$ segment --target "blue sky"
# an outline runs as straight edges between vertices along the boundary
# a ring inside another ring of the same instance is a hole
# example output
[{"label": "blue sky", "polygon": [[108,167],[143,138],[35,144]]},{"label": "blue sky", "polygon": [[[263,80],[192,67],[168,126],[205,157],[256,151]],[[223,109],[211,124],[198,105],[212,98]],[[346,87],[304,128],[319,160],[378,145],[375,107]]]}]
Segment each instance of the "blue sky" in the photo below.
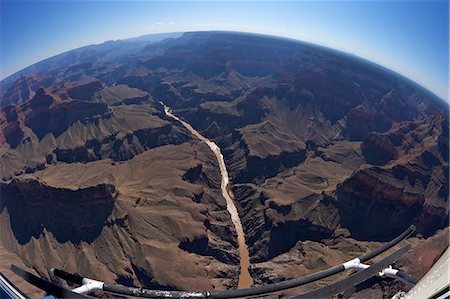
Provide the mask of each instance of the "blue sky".
[{"label": "blue sky", "polygon": [[442,98],[448,100],[449,38],[449,1],[303,1],[276,2],[262,1],[241,2],[173,1],[158,2],[154,1],[31,1],[0,0],[1,21],[0,34],[0,79],[5,77],[33,63],[68,50],[89,44],[153,33],[180,31],[211,30],[228,30],[264,33],[289,37],[307,41],[349,52],[387,67],[421,84]]}]

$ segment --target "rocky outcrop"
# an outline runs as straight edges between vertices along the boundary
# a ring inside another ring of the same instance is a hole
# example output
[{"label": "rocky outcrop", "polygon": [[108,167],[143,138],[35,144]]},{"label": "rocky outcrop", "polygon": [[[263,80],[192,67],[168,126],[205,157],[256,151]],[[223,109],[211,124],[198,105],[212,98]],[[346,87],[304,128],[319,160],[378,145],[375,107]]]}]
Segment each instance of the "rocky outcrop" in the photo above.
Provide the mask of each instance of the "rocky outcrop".
[{"label": "rocky outcrop", "polygon": [[114,134],[101,140],[94,139],[86,141],[84,145],[78,147],[66,149],[55,149],[56,160],[68,163],[77,162],[85,162],[99,160],[109,158],[116,161],[123,161],[131,159],[135,156],[147,150],[168,144],[180,144],[190,139],[190,137],[174,128],[170,123],[161,127],[144,129],[137,130],[122,137]]},{"label": "rocky outcrop", "polygon": [[6,90],[0,91],[0,95],[1,99],[0,103],[0,107],[5,107],[9,105],[19,105],[27,101],[32,98],[37,90],[43,87],[47,87],[55,81],[55,77],[51,75],[47,76],[31,75],[28,76],[22,75],[9,84],[5,84]]},{"label": "rocky outcrop", "polygon": [[25,117],[25,125],[33,130],[37,137],[41,140],[46,134],[51,133],[56,137],[58,137],[68,129],[70,125],[78,121],[89,122],[93,122],[100,117],[107,118],[108,116],[108,107],[102,103],[90,103],[75,101],[64,103],[48,110],[40,111],[34,111]]},{"label": "rocky outcrop", "polygon": [[361,150],[367,162],[374,165],[383,165],[387,164],[390,160],[398,159],[399,155],[398,151],[388,138],[384,138],[377,134],[371,133],[366,137],[361,145]]},{"label": "rocky outcrop", "polygon": [[232,252],[231,253],[226,251],[227,247],[230,249],[228,244],[224,243],[216,243],[212,240],[209,240],[207,235],[203,235],[191,240],[187,240],[180,242],[179,247],[180,249],[203,256],[209,256],[219,260],[220,261],[229,264],[239,264],[239,257]]},{"label": "rocky outcrop", "polygon": [[361,140],[365,138],[370,132],[384,132],[390,129],[392,125],[392,121],[391,121],[382,115],[377,111],[370,109],[364,109],[364,107],[357,107],[350,110],[346,117],[346,126],[344,130],[346,137],[350,140]]},{"label": "rocky outcrop", "polygon": [[[264,191],[260,191],[250,185],[237,185],[233,189],[236,198],[239,202],[241,206],[240,214],[244,227],[252,261],[256,263],[268,261],[279,255],[287,252],[299,242],[308,240],[318,242],[324,239],[330,238],[336,226],[336,209],[319,196],[312,196],[304,200],[309,203],[304,204],[290,203],[281,204],[272,199],[272,196]],[[316,219],[317,214],[322,215],[323,219]]]},{"label": "rocky outcrop", "polygon": [[[212,177],[210,173],[208,176],[202,164],[199,164],[187,170],[185,174],[183,176],[183,180],[189,181],[190,183],[201,184],[207,187],[214,188],[219,188],[220,186],[220,181],[217,180],[221,178],[217,176]],[[198,196],[196,196],[194,200],[197,201],[203,194],[203,190],[202,193],[198,194]]]},{"label": "rocky outcrop", "polygon": [[[418,220],[424,213],[423,208],[425,200],[424,196],[420,194],[410,192],[406,192],[403,188],[394,186],[389,183],[379,179],[380,171],[376,169],[369,171],[362,171],[358,172],[337,187],[336,193],[339,203],[339,211],[342,226],[349,229],[356,238],[367,240],[380,240],[385,241],[394,237],[413,223],[417,224]],[[439,226],[434,228],[435,231],[443,223],[441,222]],[[383,218],[383,222],[378,220]]]},{"label": "rocky outcrop", "polygon": [[2,184],[0,189],[2,196],[0,211],[8,214],[11,221],[11,228],[19,244],[26,244],[33,238],[37,239],[41,237],[44,231],[50,232],[59,243],[69,242],[78,244],[82,241],[90,243],[99,236],[104,225],[112,210],[117,194],[115,187],[107,184],[101,184],[96,186],[74,190],[63,188],[55,188],[35,180],[20,180],[16,179],[7,184]]},{"label": "rocky outcrop", "polygon": [[101,90],[103,87],[102,83],[98,80],[93,81],[83,84],[74,86],[67,89],[67,92],[70,97],[74,99],[77,99],[85,101],[90,101],[93,97],[96,92]]},{"label": "rocky outcrop", "polygon": [[247,157],[247,163],[246,167],[235,179],[236,183],[259,181],[272,177],[281,172],[287,169],[297,165],[305,160],[306,150],[301,151],[289,153],[285,152],[277,156],[270,156],[263,158],[255,156],[251,156]]},{"label": "rocky outcrop", "polygon": [[[372,133],[368,134],[361,144],[361,150],[368,163],[378,165],[386,165],[389,161],[401,158],[405,159],[419,155],[426,151],[430,152],[426,156],[431,160],[431,155],[435,155],[444,162],[448,162],[448,150],[443,150],[448,148],[448,120],[443,114],[436,114],[424,118],[420,120],[408,121],[396,124],[392,129],[385,133]],[[432,146],[438,146],[437,152]]]},{"label": "rocky outcrop", "polygon": [[59,99],[53,95],[51,93],[48,89],[41,88],[36,91],[36,92],[34,96],[27,104],[28,107],[33,110],[44,109],[46,109],[52,105],[58,103]]},{"label": "rocky outcrop", "polygon": [[[384,134],[370,134],[361,145],[362,152],[367,162],[386,166],[366,168],[355,173],[351,177],[339,185],[336,191],[342,224],[350,230],[355,237],[366,239],[376,238],[388,239],[405,228],[412,223],[416,225],[420,233],[426,237],[433,235],[436,231],[448,225],[448,180],[446,154],[440,149],[448,147],[448,139],[445,127],[449,122],[441,115],[435,115],[417,121],[400,123]],[[380,217],[386,220],[382,222],[376,220]]]},{"label": "rocky outcrop", "polygon": [[23,139],[25,134],[18,122],[13,122],[4,127],[3,130],[3,135],[5,140],[9,145],[11,148],[15,148],[21,143]]}]

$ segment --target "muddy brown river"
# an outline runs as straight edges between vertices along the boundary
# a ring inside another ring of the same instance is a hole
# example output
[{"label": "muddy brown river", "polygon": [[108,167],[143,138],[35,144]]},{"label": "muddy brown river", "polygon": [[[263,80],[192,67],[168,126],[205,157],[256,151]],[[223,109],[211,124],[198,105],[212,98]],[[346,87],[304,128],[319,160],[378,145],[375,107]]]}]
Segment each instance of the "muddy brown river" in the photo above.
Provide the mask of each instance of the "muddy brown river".
[{"label": "muddy brown river", "polygon": [[226,201],[227,209],[230,214],[237,233],[238,247],[240,258],[240,272],[238,284],[238,288],[245,288],[249,287],[253,284],[253,280],[249,272],[250,261],[249,254],[241,221],[233,200],[233,195],[231,191],[228,187],[229,183],[229,178],[223,156],[219,147],[213,142],[202,135],[197,131],[188,123],[182,120],[172,113],[171,109],[167,106],[161,103],[164,107],[165,114],[178,121],[200,140],[206,143],[214,154],[218,162],[221,175],[221,188],[222,194]]}]

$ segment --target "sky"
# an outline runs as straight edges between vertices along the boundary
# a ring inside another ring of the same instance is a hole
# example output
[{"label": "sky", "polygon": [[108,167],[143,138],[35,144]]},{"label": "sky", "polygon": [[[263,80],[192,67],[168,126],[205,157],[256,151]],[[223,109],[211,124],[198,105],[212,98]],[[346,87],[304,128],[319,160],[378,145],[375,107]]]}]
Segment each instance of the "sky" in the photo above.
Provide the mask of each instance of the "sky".
[{"label": "sky", "polygon": [[387,1],[290,1],[286,2],[254,1],[247,2],[233,1],[226,2],[212,1],[163,1],[40,1],[0,0],[0,80],[34,63],[62,52],[90,44],[97,44],[109,40],[123,39],[153,33],[212,30],[227,30],[260,33],[288,37],[318,44],[351,53],[389,68],[422,85],[440,97],[448,101],[449,41],[449,0],[409,1],[405,0]]}]

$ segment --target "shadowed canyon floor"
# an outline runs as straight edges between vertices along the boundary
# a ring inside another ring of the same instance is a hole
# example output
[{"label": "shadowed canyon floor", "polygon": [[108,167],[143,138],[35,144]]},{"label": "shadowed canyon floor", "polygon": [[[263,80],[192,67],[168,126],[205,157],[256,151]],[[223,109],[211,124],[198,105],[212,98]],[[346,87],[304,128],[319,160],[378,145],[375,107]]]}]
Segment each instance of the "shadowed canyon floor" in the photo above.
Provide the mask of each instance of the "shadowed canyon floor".
[{"label": "shadowed canyon floor", "polygon": [[[449,133],[448,105],[416,84],[386,69],[340,52],[296,41],[257,35],[222,32],[193,32],[166,36],[162,39],[137,39],[111,42],[70,51],[34,65],[0,82],[0,240],[7,255],[47,278],[52,267],[111,282],[158,289],[210,290],[238,287],[240,270],[247,269],[254,284],[269,283],[303,275],[349,260],[387,241],[412,224],[417,226],[417,234],[409,240],[413,247],[396,266],[420,279],[448,244],[448,163]],[[402,282],[375,278],[342,295],[346,298],[370,297],[389,298],[398,290],[407,288]],[[348,273],[282,294],[294,294],[337,280]],[[166,114],[160,102],[164,103],[193,130]]]}]

